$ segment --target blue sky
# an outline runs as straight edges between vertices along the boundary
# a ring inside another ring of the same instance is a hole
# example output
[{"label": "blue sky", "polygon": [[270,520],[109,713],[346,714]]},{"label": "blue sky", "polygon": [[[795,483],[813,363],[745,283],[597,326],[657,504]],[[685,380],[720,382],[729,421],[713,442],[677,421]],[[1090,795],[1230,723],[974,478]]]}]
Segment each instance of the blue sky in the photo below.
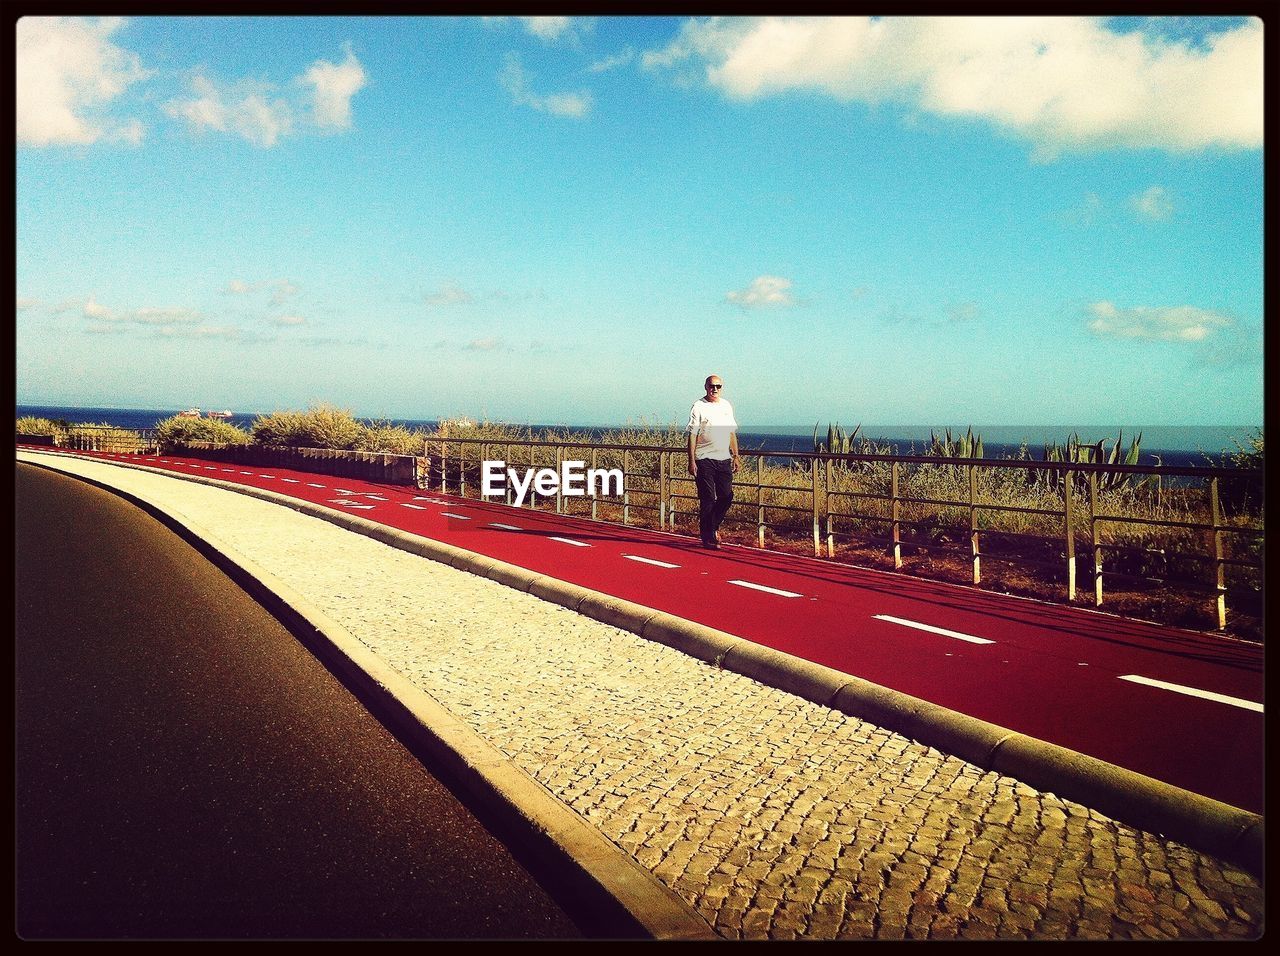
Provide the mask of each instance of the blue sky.
[{"label": "blue sky", "polygon": [[421,418],[458,414],[512,421],[595,424],[682,419],[709,371],[719,373],[744,425],[801,425],[815,421],[930,424],[1260,424],[1262,412],[1262,22],[1243,18],[682,19],[678,18],[153,18],[124,20],[24,19],[17,24],[16,378],[18,403],[267,410],[329,401],[369,416]]}]

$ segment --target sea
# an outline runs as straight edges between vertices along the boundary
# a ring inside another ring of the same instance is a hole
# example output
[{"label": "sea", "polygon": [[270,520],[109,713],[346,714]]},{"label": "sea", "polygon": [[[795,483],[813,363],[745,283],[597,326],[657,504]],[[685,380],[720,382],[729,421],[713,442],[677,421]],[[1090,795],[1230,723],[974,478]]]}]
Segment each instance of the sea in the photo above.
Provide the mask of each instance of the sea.
[{"label": "sea", "polygon": [[[1259,426],[1227,426],[1053,425],[973,425],[973,431],[982,437],[986,458],[1016,454],[1024,442],[1032,458],[1042,458],[1045,444],[1063,444],[1074,434],[1090,444],[1105,439],[1109,449],[1120,439],[1126,450],[1133,438],[1140,434],[1141,463],[1181,467],[1220,464],[1259,431]],[[78,423],[106,424],[132,429],[153,428],[157,422],[177,414],[181,409],[133,409],[30,405],[17,404],[17,416],[33,416]],[[964,434],[969,426],[945,425],[862,425],[858,435],[895,448],[899,454],[923,453],[928,447],[931,433],[942,436],[949,427],[953,437]],[[740,448],[752,451],[813,451],[813,426],[765,425],[739,431]],[[609,429],[604,426],[579,426],[562,424],[530,426],[536,431],[543,428],[571,429],[596,436]],[[411,428],[433,429],[439,422],[435,419],[390,419],[391,423]],[[257,416],[257,412],[236,412],[228,421],[246,430]],[[828,423],[822,422],[817,432],[824,440]]]}]

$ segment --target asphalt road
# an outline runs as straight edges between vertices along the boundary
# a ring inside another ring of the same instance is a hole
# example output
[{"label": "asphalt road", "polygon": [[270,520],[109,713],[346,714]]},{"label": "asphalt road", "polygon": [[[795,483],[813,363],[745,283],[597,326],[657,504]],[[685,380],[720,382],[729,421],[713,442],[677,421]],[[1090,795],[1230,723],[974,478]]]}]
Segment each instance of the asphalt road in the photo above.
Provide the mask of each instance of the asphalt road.
[{"label": "asphalt road", "polygon": [[280,624],[181,538],[131,504],[73,479],[19,464],[16,471],[15,746],[15,929],[23,938],[567,938],[582,933],[539,881]]},{"label": "asphalt road", "polygon": [[1263,654],[1259,645],[1072,608],[739,546],[705,553],[688,537],[604,524],[431,492],[315,473],[176,457],[101,454],[94,457],[269,489],[441,541],[683,617],[1254,811],[1263,810]]}]

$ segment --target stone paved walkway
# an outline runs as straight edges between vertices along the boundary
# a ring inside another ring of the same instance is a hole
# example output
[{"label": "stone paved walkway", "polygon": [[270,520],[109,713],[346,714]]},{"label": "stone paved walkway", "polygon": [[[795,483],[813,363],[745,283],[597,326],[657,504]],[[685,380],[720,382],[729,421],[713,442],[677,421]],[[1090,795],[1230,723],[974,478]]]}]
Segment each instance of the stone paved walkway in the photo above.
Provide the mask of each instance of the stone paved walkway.
[{"label": "stone paved walkway", "polygon": [[1254,877],[1226,863],[891,733],[484,579],[425,560],[285,508],[217,489],[92,462],[61,462],[181,512],[284,581],[470,725],[696,907],[721,935],[732,938],[1251,938],[1262,933],[1263,891]]}]

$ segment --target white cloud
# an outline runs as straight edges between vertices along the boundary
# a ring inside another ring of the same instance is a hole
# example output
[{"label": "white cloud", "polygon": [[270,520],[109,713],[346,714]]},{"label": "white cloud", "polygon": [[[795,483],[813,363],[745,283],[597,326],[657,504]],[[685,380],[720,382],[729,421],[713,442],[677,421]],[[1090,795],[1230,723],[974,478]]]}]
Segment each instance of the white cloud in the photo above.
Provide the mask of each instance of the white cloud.
[{"label": "white cloud", "polygon": [[529,16],[520,18],[530,33],[544,40],[553,40],[558,38],[570,28],[572,18],[565,16]]},{"label": "white cloud", "polygon": [[546,42],[551,42],[564,37],[575,37],[577,29],[590,29],[592,25],[592,18],[575,18],[567,16],[521,16],[517,17],[499,16],[487,16],[479,18],[484,25],[491,28],[504,26],[513,20],[519,21],[527,32]]},{"label": "white cloud", "polygon": [[348,45],[345,60],[338,64],[318,59],[301,75],[295,78],[283,96],[273,84],[247,79],[221,84],[198,72],[190,78],[191,95],[170,100],[163,107],[168,115],[185,121],[195,131],[209,130],[238,135],[261,148],[271,148],[284,138],[298,131],[308,119],[315,128],[330,130],[348,130],[352,124],[351,98],[367,84],[367,74]]},{"label": "white cloud", "polygon": [[1087,323],[1090,330],[1097,336],[1127,339],[1138,339],[1194,343],[1204,341],[1222,330],[1233,328],[1236,324],[1231,318],[1219,313],[1190,306],[1166,307],[1135,307],[1120,309],[1107,300],[1090,304],[1088,311],[1094,317]]},{"label": "white cloud", "polygon": [[344,62],[337,64],[318,59],[301,78],[301,82],[312,87],[312,116],[316,125],[323,128],[345,129],[350,128],[352,119],[351,98],[367,84],[367,76],[362,66],[348,45]]},{"label": "white cloud", "polygon": [[234,339],[239,337],[240,331],[238,327],[232,326],[198,326],[192,327],[180,325],[164,325],[155,330],[156,334],[165,337],[177,337],[203,339],[208,338]]},{"label": "white cloud", "polygon": [[83,309],[83,313],[85,318],[104,320],[112,320],[116,318],[115,314],[110,310],[96,302],[92,297],[85,302]]},{"label": "white cloud", "polygon": [[174,307],[146,307],[130,310],[116,310],[103,305],[91,297],[80,306],[84,318],[92,320],[96,323],[129,324],[160,326],[172,326],[176,324],[190,325],[202,321],[202,317],[199,312],[188,308]]},{"label": "white cloud", "polygon": [[172,117],[185,120],[194,131],[211,130],[239,135],[257,146],[269,148],[294,129],[294,107],[279,96],[271,100],[271,87],[245,80],[228,86],[220,86],[202,74],[195,74],[190,81],[193,97],[174,99],[165,104],[164,109]]},{"label": "white cloud", "polygon": [[511,96],[514,103],[559,116],[575,118],[583,118],[590,112],[592,101],[590,93],[586,91],[553,94],[544,96],[533,93],[529,85],[530,77],[514,54],[509,54],[500,78],[503,86]]},{"label": "white cloud", "polygon": [[751,309],[795,306],[796,300],[789,290],[793,283],[785,278],[762,275],[753,280],[746,289],[728,292],[725,299],[746,309]]},{"label": "white cloud", "polygon": [[1094,192],[1087,192],[1079,206],[1061,212],[1058,217],[1061,221],[1071,225],[1092,225],[1096,222],[1103,211],[1104,205],[1100,197]]},{"label": "white cloud", "polygon": [[245,295],[256,293],[268,289],[272,290],[269,301],[271,305],[280,305],[300,291],[299,287],[287,279],[261,280],[249,282],[239,279],[232,279],[223,290],[224,294]]},{"label": "white cloud", "polygon": [[858,17],[689,20],[668,47],[644,54],[646,68],[694,67],[709,84],[735,99],[748,100],[792,90],[816,90],[843,102],[893,102],[938,115],[980,119],[1030,140],[1043,159],[1068,149],[1155,148],[1183,151],[1208,147],[1261,148],[1263,140],[1263,26],[1256,17],[1196,44],[1135,33],[1115,34],[1099,19],[1072,17]]},{"label": "white cloud", "polygon": [[586,68],[586,72],[596,74],[607,72],[628,65],[636,59],[636,51],[630,47],[626,47],[619,53],[594,62]]},{"label": "white cloud", "polygon": [[16,136],[18,144],[36,146],[94,143],[105,139],[139,143],[145,131],[138,119],[120,120],[102,112],[131,85],[147,78],[152,72],[143,67],[138,56],[112,43],[109,38],[124,25],[119,18],[105,18],[94,22],[76,18],[25,16],[16,22]]},{"label": "white cloud", "polygon": [[1130,208],[1139,219],[1151,221],[1167,221],[1172,218],[1174,211],[1174,205],[1166,189],[1160,186],[1152,186],[1142,193],[1129,198]]},{"label": "white cloud", "polygon": [[473,302],[473,296],[466,290],[455,283],[449,283],[442,286],[437,292],[429,294],[425,297],[426,303],[433,306],[441,306],[467,304]]},{"label": "white cloud", "polygon": [[270,298],[271,305],[279,305],[299,292],[299,288],[294,284],[285,279],[281,279],[274,283],[274,290]]}]

